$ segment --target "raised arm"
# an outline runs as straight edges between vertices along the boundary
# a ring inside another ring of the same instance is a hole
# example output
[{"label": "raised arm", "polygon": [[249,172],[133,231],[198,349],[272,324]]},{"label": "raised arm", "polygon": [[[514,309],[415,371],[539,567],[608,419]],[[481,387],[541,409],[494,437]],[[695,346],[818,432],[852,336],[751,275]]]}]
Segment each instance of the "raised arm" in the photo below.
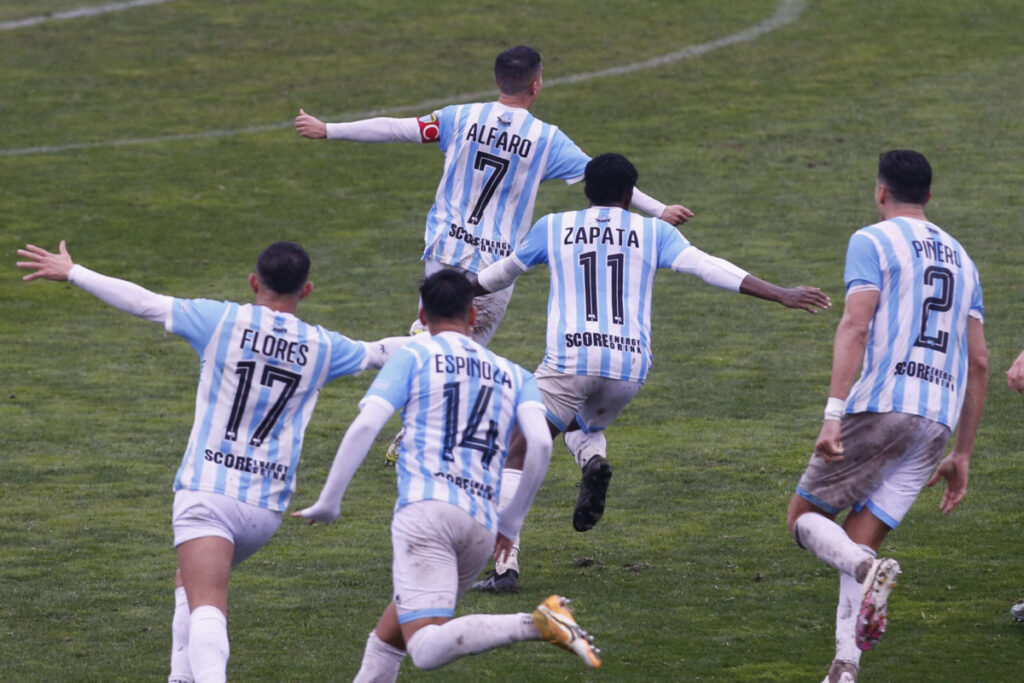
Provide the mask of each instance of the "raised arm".
[{"label": "raised arm", "polygon": [[57,281],[68,281],[118,309],[153,322],[165,324],[169,318],[173,301],[172,297],[157,294],[131,282],[99,274],[73,262],[66,247],[66,241],[62,240],[57,254],[31,244],[26,245],[25,249],[19,249],[17,254],[30,260],[16,262],[18,267],[34,271],[22,277],[26,281],[42,278]]},{"label": "raised arm", "polygon": [[416,118],[402,118],[380,117],[351,122],[337,123],[326,123],[300,109],[299,115],[295,119],[296,130],[300,136],[311,139],[336,139],[363,142],[430,142],[436,140],[436,122],[432,129]]}]

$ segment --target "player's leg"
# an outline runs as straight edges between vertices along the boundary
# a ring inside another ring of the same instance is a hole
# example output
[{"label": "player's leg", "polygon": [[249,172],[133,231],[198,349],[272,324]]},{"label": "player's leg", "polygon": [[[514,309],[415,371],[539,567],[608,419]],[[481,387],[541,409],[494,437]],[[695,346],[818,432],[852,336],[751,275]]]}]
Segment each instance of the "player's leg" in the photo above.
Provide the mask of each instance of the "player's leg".
[{"label": "player's leg", "polygon": [[368,636],[360,668],[352,683],[390,683],[396,680],[399,672],[400,666],[406,654],[406,645],[398,622],[395,604],[392,600],[374,628]]},{"label": "player's leg", "polygon": [[168,683],[193,683],[194,680],[188,654],[189,628],[191,614],[186,593],[181,577],[181,571],[177,570],[175,576],[175,605],[172,623],[172,640],[170,673],[168,679]]}]

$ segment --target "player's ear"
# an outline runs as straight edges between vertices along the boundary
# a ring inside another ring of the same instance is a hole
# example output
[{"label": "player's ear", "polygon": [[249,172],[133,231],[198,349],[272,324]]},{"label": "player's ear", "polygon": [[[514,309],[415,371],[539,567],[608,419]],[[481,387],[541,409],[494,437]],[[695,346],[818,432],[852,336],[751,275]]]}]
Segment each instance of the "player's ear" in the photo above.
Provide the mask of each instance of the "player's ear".
[{"label": "player's ear", "polygon": [[255,294],[259,294],[260,287],[260,283],[258,278],[255,273],[250,273],[248,278],[250,287]]},{"label": "player's ear", "polygon": [[314,285],[312,281],[307,280],[303,285],[299,293],[299,301],[305,298],[314,290]]},{"label": "player's ear", "polygon": [[476,322],[477,314],[477,309],[475,305],[471,305],[467,317],[467,323],[471,329],[475,326]]},{"label": "player's ear", "polygon": [[418,317],[420,321],[424,326],[428,326],[428,322],[425,313],[424,308],[420,307]]}]

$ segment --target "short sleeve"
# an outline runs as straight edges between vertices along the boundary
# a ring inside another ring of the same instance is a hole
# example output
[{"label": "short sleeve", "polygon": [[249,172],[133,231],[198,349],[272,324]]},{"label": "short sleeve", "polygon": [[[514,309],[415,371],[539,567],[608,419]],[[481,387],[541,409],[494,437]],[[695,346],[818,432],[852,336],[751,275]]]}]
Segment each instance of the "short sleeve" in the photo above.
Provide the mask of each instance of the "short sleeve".
[{"label": "short sleeve", "polygon": [[536,264],[548,262],[548,245],[550,216],[545,216],[538,220],[531,229],[524,240],[515,250],[514,256],[528,269]]},{"label": "short sleeve", "polygon": [[671,268],[681,253],[692,244],[673,226],[659,219],[651,219],[655,220],[657,235],[658,268]]},{"label": "short sleeve", "polygon": [[522,375],[525,375],[517,406],[521,406],[525,404],[534,403],[538,404],[542,410],[546,410],[536,379],[532,374],[521,368],[519,368]]},{"label": "short sleeve", "polygon": [[208,344],[219,323],[229,309],[239,305],[228,302],[220,302],[204,299],[181,299],[175,298],[172,303],[171,314],[165,327],[167,331],[182,337],[187,340],[198,353],[202,354],[203,350]]},{"label": "short sleeve", "polygon": [[862,230],[852,236],[848,245],[844,276],[844,280],[848,292],[852,287],[880,289],[883,283],[883,277],[875,243]]},{"label": "short sleeve", "polygon": [[368,400],[382,401],[397,411],[405,406],[409,398],[411,378],[416,371],[418,364],[418,360],[415,354],[406,347],[402,347],[383,366],[364,396],[360,403],[360,407]]},{"label": "short sleeve", "polygon": [[574,142],[559,129],[556,129],[551,142],[551,149],[548,156],[547,166],[543,180],[557,179],[563,179],[569,182],[580,179],[584,174],[585,168],[590,159]]},{"label": "short sleeve", "polygon": [[365,342],[352,340],[336,332],[326,331],[331,347],[330,361],[327,382],[341,376],[357,374],[366,368],[367,355]]}]

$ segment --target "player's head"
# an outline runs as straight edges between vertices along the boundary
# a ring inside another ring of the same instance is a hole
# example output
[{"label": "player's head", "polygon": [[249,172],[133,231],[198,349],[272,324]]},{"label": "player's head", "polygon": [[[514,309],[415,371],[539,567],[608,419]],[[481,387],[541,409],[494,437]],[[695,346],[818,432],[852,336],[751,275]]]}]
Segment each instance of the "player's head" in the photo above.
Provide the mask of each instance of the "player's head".
[{"label": "player's head", "polygon": [[525,46],[516,46],[505,50],[497,56],[494,67],[495,79],[501,93],[508,95],[522,95],[528,92],[532,84],[541,78],[541,58],[539,53],[532,48]]},{"label": "player's head", "polygon": [[291,242],[277,242],[264,249],[258,258],[256,274],[262,284],[279,295],[294,295],[301,294],[307,282],[310,268],[310,260],[303,247]]},{"label": "player's head", "polygon": [[590,161],[585,168],[584,179],[584,191],[593,206],[621,206],[625,209],[630,204],[632,193],[638,178],[638,172],[632,163],[625,157],[619,154],[608,153],[597,156]]},{"label": "player's head", "polygon": [[448,322],[471,325],[473,314],[473,288],[466,276],[460,271],[452,269],[443,269],[425,278],[420,288],[422,315],[427,326]]},{"label": "player's head", "polygon": [[884,186],[897,203],[923,205],[927,203],[930,197],[930,188],[932,177],[932,169],[925,156],[913,150],[891,150],[880,155],[879,159],[877,179],[879,184]]}]

